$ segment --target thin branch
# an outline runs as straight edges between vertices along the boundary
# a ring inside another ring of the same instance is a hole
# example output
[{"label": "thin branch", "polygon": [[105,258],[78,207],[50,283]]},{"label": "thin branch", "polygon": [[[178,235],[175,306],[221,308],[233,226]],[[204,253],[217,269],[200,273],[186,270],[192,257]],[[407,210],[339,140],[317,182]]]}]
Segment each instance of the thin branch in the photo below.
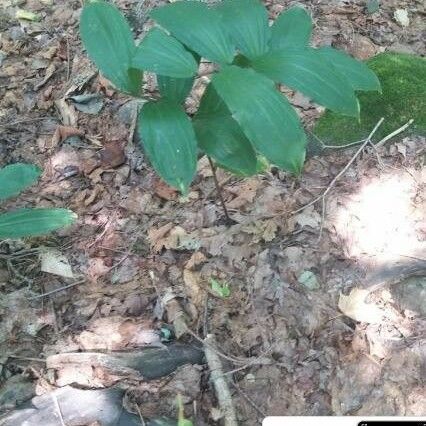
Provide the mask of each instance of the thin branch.
[{"label": "thin branch", "polygon": [[55,289],[46,293],[41,294],[36,296],[29,297],[28,300],[33,300],[42,298],[61,291],[68,289],[81,284],[85,282],[87,280],[81,280],[76,282],[65,286],[60,288]]},{"label": "thin branch", "polygon": [[217,193],[224,212],[224,214],[228,223],[232,223],[232,220],[229,215],[223,196],[222,190],[219,183],[216,172],[216,167],[213,162],[209,156],[207,156],[210,166],[212,170],[213,177]]},{"label": "thin branch", "polygon": [[340,178],[349,168],[364,149],[371,141],[371,139],[378,129],[383,122],[385,118],[381,118],[365,141],[352,157],[346,165],[335,177],[330,183],[324,192],[313,200],[307,204],[296,210],[290,213],[294,214],[298,213],[322,199],[328,194],[335,184]]},{"label": "thin branch", "polygon": [[384,138],[376,144],[375,143],[376,148],[383,146],[386,142],[395,136],[401,133],[407,129],[414,121],[413,119],[410,119],[407,123]]}]

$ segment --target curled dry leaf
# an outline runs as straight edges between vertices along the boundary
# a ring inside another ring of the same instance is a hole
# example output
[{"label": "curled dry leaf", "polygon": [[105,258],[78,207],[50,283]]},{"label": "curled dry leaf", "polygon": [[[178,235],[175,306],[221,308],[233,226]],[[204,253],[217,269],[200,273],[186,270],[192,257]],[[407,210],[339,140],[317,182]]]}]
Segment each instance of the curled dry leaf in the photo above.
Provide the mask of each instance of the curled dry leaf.
[{"label": "curled dry leaf", "polygon": [[50,148],[53,148],[57,146],[70,136],[82,136],[84,135],[82,131],[74,127],[66,126],[58,126],[56,129],[51,141]]}]

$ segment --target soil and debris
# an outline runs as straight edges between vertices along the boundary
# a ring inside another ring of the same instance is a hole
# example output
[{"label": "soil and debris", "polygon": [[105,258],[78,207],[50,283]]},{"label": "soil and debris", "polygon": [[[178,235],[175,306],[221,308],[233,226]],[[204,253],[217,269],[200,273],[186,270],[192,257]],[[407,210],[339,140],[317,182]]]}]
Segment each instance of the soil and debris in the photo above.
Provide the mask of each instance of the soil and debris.
[{"label": "soil and debris", "polygon": [[[234,224],[226,225],[207,159],[202,158],[189,196],[184,200],[156,176],[139,149],[134,117],[138,102],[117,93],[97,72],[84,53],[77,33],[81,2],[76,0],[2,0],[0,19],[0,166],[18,161],[38,164],[45,169],[40,184],[1,208],[37,206],[72,208],[79,216],[78,224],[48,237],[0,243],[0,414],[34,397],[33,406],[57,409],[84,389],[93,392],[114,392],[107,397],[139,419],[177,418],[176,397],[180,393],[187,418],[197,425],[221,424],[223,417],[205,359],[197,359],[205,337],[214,335],[215,346],[209,347],[220,359],[239,425],[257,425],[265,415],[426,415],[425,387],[426,201],[425,138],[403,133],[374,150],[370,145],[360,154],[324,198],[307,208],[299,209],[323,193],[359,147],[329,151],[326,155],[310,157],[299,179],[274,169],[256,177],[241,180],[221,170],[217,173]],[[332,44],[363,60],[385,51],[425,54],[424,1],[386,0],[375,7],[363,1],[319,0],[300,2],[311,11],[315,23],[314,44]],[[193,355],[152,377],[122,362],[122,358],[145,354],[147,349],[170,355],[171,345],[181,345]],[[323,111],[299,94],[288,93],[309,131]],[[116,4],[135,22],[135,31],[142,32],[146,18],[138,1],[116,0]],[[272,18],[294,1],[275,0],[266,2]],[[197,106],[197,86],[186,105],[190,112]],[[142,2],[148,8],[164,3],[155,0]],[[146,90],[154,90],[152,81],[147,81]],[[83,357],[94,353],[89,364]]]}]

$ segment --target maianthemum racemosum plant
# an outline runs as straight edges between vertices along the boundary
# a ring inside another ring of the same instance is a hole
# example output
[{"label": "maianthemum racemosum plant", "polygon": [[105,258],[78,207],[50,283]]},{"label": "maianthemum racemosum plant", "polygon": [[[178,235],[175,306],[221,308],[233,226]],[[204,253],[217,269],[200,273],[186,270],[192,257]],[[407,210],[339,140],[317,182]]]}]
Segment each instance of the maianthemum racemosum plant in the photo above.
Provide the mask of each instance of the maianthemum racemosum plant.
[{"label": "maianthemum racemosum plant", "polygon": [[[76,215],[69,210],[60,208],[26,208],[0,214],[0,240],[5,239],[15,239],[30,236],[39,236],[69,225],[74,222]],[[9,198],[15,197],[28,187],[34,184],[39,178],[41,171],[38,167],[30,164],[16,163],[0,168],[0,202]]]},{"label": "maianthemum racemosum plant", "polygon": [[[313,48],[309,45],[312,29],[312,20],[303,8],[295,7],[283,12],[270,27],[266,8],[257,0],[225,0],[212,8],[198,1],[178,1],[153,10],[150,15],[158,25],[150,30],[137,46],[127,21],[115,6],[99,0],[87,1],[81,15],[80,29],[81,37],[88,54],[103,74],[117,89],[140,98],[144,72],[156,73],[161,99],[146,101],[138,114],[138,128],[144,149],[153,167],[167,183],[185,194],[195,174],[197,158],[200,151],[213,159],[216,164],[239,175],[248,176],[258,173],[258,158],[264,157],[272,164],[295,174],[300,174],[305,157],[306,136],[294,109],[278,89],[278,84],[282,84],[307,96],[315,102],[344,115],[359,117],[359,105],[356,95],[356,90],[369,90],[380,91],[380,84],[375,74],[363,63],[342,52],[329,47]],[[196,79],[201,57],[218,65],[218,72],[214,72],[201,100],[197,113],[192,118],[186,114],[183,105]]]}]

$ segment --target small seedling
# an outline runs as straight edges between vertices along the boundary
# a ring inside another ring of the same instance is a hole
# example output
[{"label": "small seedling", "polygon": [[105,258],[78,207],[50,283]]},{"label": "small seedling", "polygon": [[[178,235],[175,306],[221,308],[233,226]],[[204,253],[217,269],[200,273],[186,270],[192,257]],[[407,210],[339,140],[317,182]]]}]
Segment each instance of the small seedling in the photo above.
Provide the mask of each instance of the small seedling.
[{"label": "small seedling", "polygon": [[[69,210],[58,208],[27,208],[0,214],[0,239],[13,239],[25,237],[42,235],[63,227],[67,226],[74,222],[76,215]],[[0,169],[0,201],[19,195],[25,189],[35,183],[41,174],[41,170],[35,166],[28,164],[16,163]]]},{"label": "small seedling", "polygon": [[213,278],[210,278],[210,280],[211,290],[218,296],[222,298],[226,298],[230,296],[231,292],[229,285],[227,282],[222,282],[217,280]]},{"label": "small seedling", "polygon": [[[376,76],[367,66],[341,51],[328,47],[314,48],[310,46],[312,21],[306,10],[300,7],[293,7],[283,12],[270,27],[267,9],[257,0],[225,0],[212,7],[198,1],[177,1],[151,11],[150,16],[159,25],[149,30],[141,42],[135,43],[129,24],[117,8],[111,4],[98,0],[88,0],[83,8],[80,25],[81,38],[89,56],[117,89],[140,98],[144,72],[156,73],[159,95],[158,99],[147,99],[138,115],[138,128],[144,149],[153,167],[167,183],[185,194],[194,177],[199,153],[205,154],[218,165],[240,176],[250,176],[259,172],[259,155],[271,164],[295,174],[300,174],[304,162],[306,138],[296,111],[278,89],[280,84],[301,92],[316,102],[336,112],[359,118],[359,107],[356,90],[380,90],[380,84]],[[217,65],[194,116],[188,117],[183,106],[197,77],[201,57]]]}]

